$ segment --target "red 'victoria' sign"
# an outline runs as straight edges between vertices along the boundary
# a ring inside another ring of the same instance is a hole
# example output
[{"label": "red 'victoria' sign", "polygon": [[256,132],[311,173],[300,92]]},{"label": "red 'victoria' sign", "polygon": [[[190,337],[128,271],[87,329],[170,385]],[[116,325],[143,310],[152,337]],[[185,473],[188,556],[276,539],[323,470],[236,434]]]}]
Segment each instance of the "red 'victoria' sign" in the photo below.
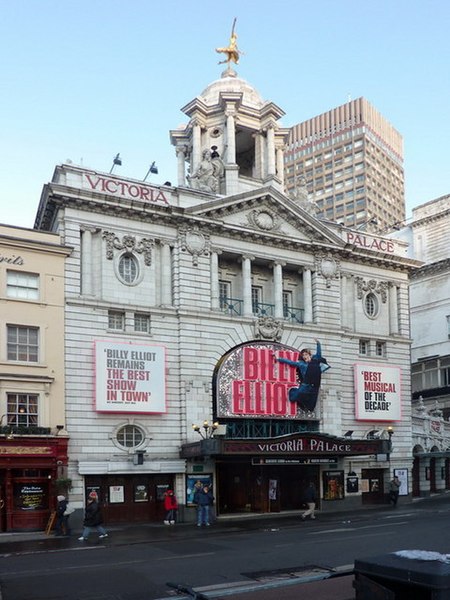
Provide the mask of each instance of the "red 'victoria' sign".
[{"label": "red 'victoria' sign", "polygon": [[278,363],[274,357],[286,358],[297,361],[299,356],[299,352],[291,348],[276,344],[254,342],[234,349],[224,358],[218,372],[216,393],[217,403],[217,417],[241,418],[297,418],[297,404],[288,401],[288,390],[297,385],[295,367]]},{"label": "red 'victoria' sign", "polygon": [[160,202],[167,204],[169,203],[164,193],[161,189],[152,187],[138,183],[133,183],[121,180],[99,176],[92,176],[86,173],[85,175],[89,188],[95,191],[106,193],[112,195],[116,195],[153,203]]}]

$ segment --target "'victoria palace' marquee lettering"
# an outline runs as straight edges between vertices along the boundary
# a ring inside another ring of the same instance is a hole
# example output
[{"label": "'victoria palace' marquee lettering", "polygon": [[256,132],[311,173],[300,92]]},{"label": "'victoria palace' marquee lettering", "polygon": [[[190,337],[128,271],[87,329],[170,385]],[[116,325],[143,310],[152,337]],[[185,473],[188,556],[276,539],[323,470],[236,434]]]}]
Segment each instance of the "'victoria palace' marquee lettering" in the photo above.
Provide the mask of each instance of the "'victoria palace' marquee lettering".
[{"label": "'victoria palace' marquee lettering", "polygon": [[105,178],[100,176],[92,177],[88,174],[85,175],[91,189],[97,191],[114,195],[118,195],[155,203],[158,202],[162,202],[168,205],[168,201],[163,191],[159,189],[139,184],[136,184],[120,180]]}]

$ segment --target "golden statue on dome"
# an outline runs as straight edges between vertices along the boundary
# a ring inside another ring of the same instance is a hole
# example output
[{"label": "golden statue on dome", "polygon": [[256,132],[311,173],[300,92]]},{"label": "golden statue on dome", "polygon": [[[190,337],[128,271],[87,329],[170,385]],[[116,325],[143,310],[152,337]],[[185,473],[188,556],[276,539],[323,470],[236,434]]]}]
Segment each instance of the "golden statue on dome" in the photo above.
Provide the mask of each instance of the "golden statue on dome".
[{"label": "golden statue on dome", "polygon": [[239,55],[243,53],[238,49],[237,44],[237,35],[235,32],[236,17],[233,22],[229,45],[228,47],[221,47],[214,49],[219,53],[224,53],[228,57],[224,60],[219,62],[218,64],[228,63],[228,67],[230,67],[230,62],[234,62],[235,64],[239,64]]}]

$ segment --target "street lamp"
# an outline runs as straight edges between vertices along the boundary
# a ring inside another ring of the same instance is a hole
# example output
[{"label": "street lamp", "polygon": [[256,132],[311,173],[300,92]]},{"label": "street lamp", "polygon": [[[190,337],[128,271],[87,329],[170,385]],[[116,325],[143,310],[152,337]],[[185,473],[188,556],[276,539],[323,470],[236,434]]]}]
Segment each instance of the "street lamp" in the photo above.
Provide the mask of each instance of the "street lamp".
[{"label": "street lamp", "polygon": [[389,461],[390,459],[390,455],[393,449],[392,442],[392,437],[394,434],[394,429],[392,426],[388,426],[390,427],[387,427],[387,431],[389,438],[388,458]]},{"label": "street lamp", "polygon": [[219,422],[213,422],[209,423],[206,419],[201,426],[196,424],[192,424],[192,429],[196,432],[204,439],[210,439],[214,437],[215,432],[219,426]]}]

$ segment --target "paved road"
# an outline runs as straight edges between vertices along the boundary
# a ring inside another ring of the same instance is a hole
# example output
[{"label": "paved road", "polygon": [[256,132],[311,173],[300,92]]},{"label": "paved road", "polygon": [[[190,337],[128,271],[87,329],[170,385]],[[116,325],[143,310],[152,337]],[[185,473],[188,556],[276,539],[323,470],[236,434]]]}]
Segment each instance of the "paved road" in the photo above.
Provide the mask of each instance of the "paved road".
[{"label": "paved road", "polygon": [[421,548],[443,553],[448,551],[447,539],[443,533],[450,526],[450,504],[446,496],[392,509],[384,507],[354,514],[326,514],[315,522],[300,523],[298,516],[270,516],[254,519],[220,521],[211,528],[200,530],[193,526],[180,524],[173,527],[158,525],[111,528],[109,540],[93,539],[86,544],[71,538],[49,538],[42,534],[0,534],[0,580],[5,600],[153,600],[175,595],[165,586],[168,581],[185,584],[203,592],[209,598],[227,598],[235,600],[268,600],[298,598],[300,584],[302,598],[348,600],[354,597],[351,576],[329,579],[319,584],[314,579],[331,576],[338,567],[352,569],[354,558],[409,548]]}]

